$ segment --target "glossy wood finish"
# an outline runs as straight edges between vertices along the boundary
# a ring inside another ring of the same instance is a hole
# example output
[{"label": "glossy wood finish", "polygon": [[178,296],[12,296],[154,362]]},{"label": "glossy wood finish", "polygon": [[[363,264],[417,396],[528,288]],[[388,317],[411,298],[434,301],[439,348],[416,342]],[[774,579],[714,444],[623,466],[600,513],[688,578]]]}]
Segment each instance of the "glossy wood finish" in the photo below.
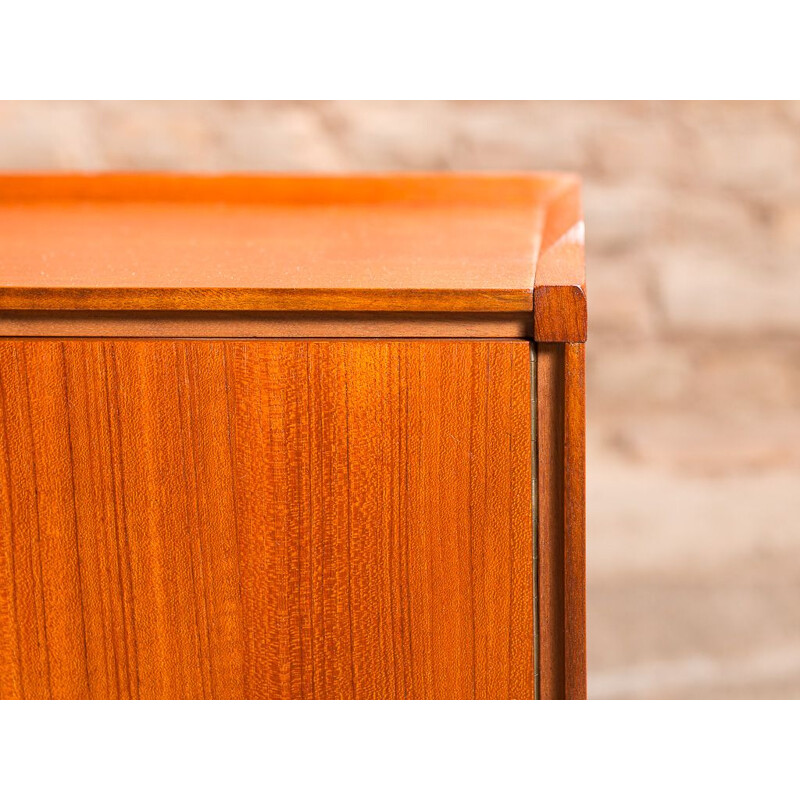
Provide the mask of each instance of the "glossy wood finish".
[{"label": "glossy wood finish", "polygon": [[564,508],[564,631],[565,699],[587,699],[586,627],[586,488],[585,439],[585,346],[581,343],[566,343],[564,347]]},{"label": "glossy wood finish", "polygon": [[585,341],[587,337],[587,310],[583,220],[579,182],[569,181],[550,196],[534,284],[534,338],[537,343],[536,390],[537,436],[537,592],[539,664],[538,696],[543,699],[586,699],[587,693],[586,633],[585,402]]},{"label": "glossy wood finish", "polygon": [[[204,176],[136,175],[0,176],[0,335],[12,335],[14,319],[3,312],[64,312],[82,314],[86,312],[126,312],[134,317],[145,312],[258,312],[328,314],[335,318],[339,313],[480,315],[488,336],[508,336],[507,327],[493,334],[494,315],[534,314],[536,339],[581,341],[586,337],[581,211],[577,178],[563,174],[459,175],[394,175],[351,177],[287,176]],[[414,328],[415,318],[407,317],[408,336],[430,335]],[[149,336],[147,326],[132,326],[133,335]],[[329,335],[322,331],[306,327],[305,335]],[[277,330],[267,335],[292,336],[292,330]],[[42,335],[40,325],[28,325],[33,334]],[[517,326],[523,336],[529,336],[527,326]]]},{"label": "glossy wood finish", "polygon": [[129,173],[5,173],[0,181],[0,202],[101,202],[196,202],[304,205],[335,204],[366,206],[390,204],[403,206],[440,205],[470,205],[479,207],[538,202],[577,180],[576,176],[563,172],[469,173],[427,172],[403,172],[394,173],[312,174],[305,173],[223,174]]},{"label": "glossy wood finish", "polygon": [[16,340],[0,343],[0,697],[531,697],[533,693],[533,593],[529,345],[525,342]]},{"label": "glossy wood finish", "polygon": [[[0,337],[3,356],[5,461],[0,590],[0,623],[0,686],[4,694],[46,696],[52,683],[79,696],[361,696],[530,696],[532,604],[530,487],[520,489],[533,464],[538,474],[538,657],[542,698],[586,695],[583,341],[587,331],[583,228],[579,181],[571,175],[175,176],[177,175],[0,175]],[[535,453],[520,420],[521,349],[534,339],[539,354],[534,398],[539,434]],[[139,340],[41,342],[42,350],[18,337],[133,337]],[[339,341],[279,343],[290,337],[332,338]],[[427,339],[406,344],[357,338]],[[499,365],[511,347],[510,373]],[[175,341],[210,336],[215,342]]]},{"label": "glossy wood finish", "polygon": [[552,194],[547,208],[544,232],[536,269],[534,285],[534,339],[544,342],[584,342],[587,337],[587,310],[584,241],[584,230],[579,181],[568,181]]},{"label": "glossy wood finish", "polygon": [[586,657],[585,469],[585,366],[584,345],[580,343],[537,344],[536,405],[537,409],[538,551],[539,694],[542,699],[585,699],[587,692]]},{"label": "glossy wood finish", "polygon": [[[68,287],[50,288],[9,286],[0,288],[0,311],[57,311],[66,308],[82,311],[207,311],[220,312],[238,311],[283,312],[358,312],[395,313],[432,312],[485,314],[522,312],[532,310],[531,291],[452,289],[318,289],[205,287],[194,289],[166,287],[140,288]],[[340,268],[346,273],[347,264]]]},{"label": "glossy wood finish", "polygon": [[537,507],[537,593],[539,664],[539,697],[543,699],[565,698],[564,636],[563,527],[563,458],[564,420],[563,345],[540,345],[536,346],[536,392],[535,407],[537,415],[536,433]]},{"label": "glossy wood finish", "polygon": [[[137,196],[138,177],[113,179],[119,195],[102,191],[109,177],[74,177],[33,183],[41,192],[25,191],[25,177],[0,178],[0,256],[0,308],[8,310],[252,311],[499,312],[531,311],[534,266],[544,224],[546,198],[559,179],[396,175],[348,180],[314,177],[292,180],[267,176],[245,182],[223,177],[164,179],[173,186],[183,180],[185,193],[170,199],[155,186],[152,196]],[[370,203],[358,200],[368,186]]]}]

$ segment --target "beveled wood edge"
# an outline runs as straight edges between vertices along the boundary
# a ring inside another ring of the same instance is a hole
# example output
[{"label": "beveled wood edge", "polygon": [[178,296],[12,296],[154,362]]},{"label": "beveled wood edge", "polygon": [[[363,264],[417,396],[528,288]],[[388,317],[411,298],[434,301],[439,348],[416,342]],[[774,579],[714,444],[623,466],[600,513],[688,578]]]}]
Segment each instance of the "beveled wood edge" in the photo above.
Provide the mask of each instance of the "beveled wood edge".
[{"label": "beveled wood edge", "polygon": [[534,319],[534,340],[542,342],[585,342],[587,337],[587,313],[584,230],[579,178],[565,175],[555,189],[546,209],[545,227],[535,273],[533,295]]},{"label": "beveled wood edge", "polygon": [[0,311],[62,311],[69,312],[110,311],[149,312],[153,311],[280,312],[310,312],[447,313],[468,313],[479,314],[529,312],[533,309],[533,296],[530,290],[483,289],[477,290],[429,289],[271,289],[216,288],[58,287],[43,288],[15,287],[0,287]]},{"label": "beveled wood edge", "polygon": [[538,511],[536,543],[537,557],[539,672],[539,698],[544,699],[586,699],[587,692],[586,643],[585,473],[585,345],[581,343],[537,343],[536,348],[537,445],[536,452]]},{"label": "beveled wood edge", "polygon": [[365,173],[356,175],[280,174],[58,173],[54,174],[0,173],[0,202],[35,202],[41,200],[124,201],[211,201],[312,203],[321,202],[382,202],[420,204],[449,202],[469,205],[528,202],[545,196],[545,224],[537,259],[533,288],[512,290],[487,288],[478,290],[416,289],[393,290],[359,289],[124,288],[0,287],[0,311],[213,311],[314,312],[473,313],[533,312],[533,340],[538,341],[586,341],[587,315],[584,240],[579,177],[564,173],[486,173]]}]

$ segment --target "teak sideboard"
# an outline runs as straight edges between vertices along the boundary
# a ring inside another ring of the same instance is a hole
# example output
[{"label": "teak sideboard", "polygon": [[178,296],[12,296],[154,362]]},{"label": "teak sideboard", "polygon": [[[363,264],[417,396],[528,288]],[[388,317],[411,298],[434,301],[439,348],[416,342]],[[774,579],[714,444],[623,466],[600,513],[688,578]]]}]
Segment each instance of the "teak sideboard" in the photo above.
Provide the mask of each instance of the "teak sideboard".
[{"label": "teak sideboard", "polygon": [[0,698],[575,698],[586,697],[584,359],[586,332],[583,227],[578,179],[563,174],[296,176],[107,175],[0,175]]}]

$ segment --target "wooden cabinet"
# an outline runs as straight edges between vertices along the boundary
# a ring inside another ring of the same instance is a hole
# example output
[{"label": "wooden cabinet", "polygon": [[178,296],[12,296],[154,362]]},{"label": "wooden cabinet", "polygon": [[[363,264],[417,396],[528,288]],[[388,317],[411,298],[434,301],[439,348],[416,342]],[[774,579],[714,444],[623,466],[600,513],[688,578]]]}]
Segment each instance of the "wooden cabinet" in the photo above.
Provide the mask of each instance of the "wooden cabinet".
[{"label": "wooden cabinet", "polygon": [[577,180],[569,176],[212,177],[108,176],[5,176],[0,185],[0,698],[579,698],[585,696],[584,495],[584,344],[586,330],[582,227]]}]

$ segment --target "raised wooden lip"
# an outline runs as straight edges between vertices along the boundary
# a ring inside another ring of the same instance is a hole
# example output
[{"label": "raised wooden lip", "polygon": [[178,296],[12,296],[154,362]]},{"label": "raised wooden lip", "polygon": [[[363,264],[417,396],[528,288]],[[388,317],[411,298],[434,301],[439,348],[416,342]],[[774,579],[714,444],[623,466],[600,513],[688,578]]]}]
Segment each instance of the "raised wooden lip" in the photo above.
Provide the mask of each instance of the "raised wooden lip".
[{"label": "raised wooden lip", "polygon": [[587,338],[583,230],[579,178],[569,173],[532,172],[528,173],[370,173],[343,175],[293,174],[170,174],[166,173],[0,174],[0,202],[33,203],[44,201],[148,202],[281,202],[298,204],[390,202],[397,205],[447,204],[470,206],[502,204],[542,204],[544,211],[544,226],[536,255],[534,286],[516,288],[444,289],[412,288],[401,289],[361,288],[132,287],[0,286],[0,312],[125,312],[134,316],[139,312],[296,312],[401,314],[428,313],[485,315],[534,312],[533,339],[539,341],[583,341]]},{"label": "raised wooden lip", "polygon": [[585,261],[584,226],[579,178],[567,176],[561,186],[550,198],[546,208],[545,226],[536,268],[533,293],[534,321],[534,340],[542,342],[585,342],[588,336]]}]

